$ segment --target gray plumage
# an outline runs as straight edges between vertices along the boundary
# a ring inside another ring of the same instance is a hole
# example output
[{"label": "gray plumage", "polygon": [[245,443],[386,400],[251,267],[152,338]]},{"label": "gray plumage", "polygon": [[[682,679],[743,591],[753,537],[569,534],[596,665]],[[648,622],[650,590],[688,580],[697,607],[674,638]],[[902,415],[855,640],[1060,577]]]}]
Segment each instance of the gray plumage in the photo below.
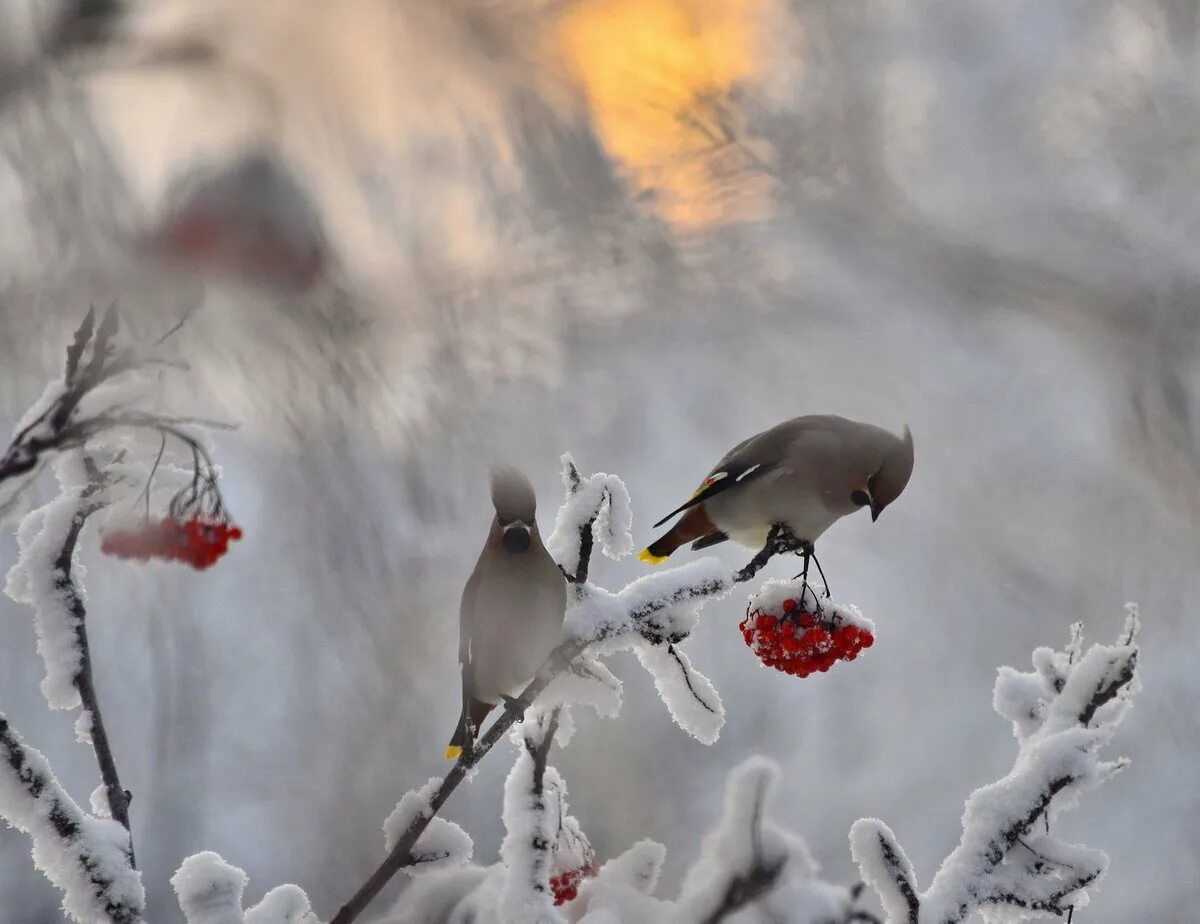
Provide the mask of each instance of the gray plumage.
[{"label": "gray plumage", "polygon": [[707,547],[728,538],[751,548],[761,548],[773,523],[785,523],[797,538],[813,544],[836,520],[866,506],[874,519],[903,492],[912,473],[914,454],[912,437],[907,428],[901,438],[879,427],[831,415],[815,415],[789,419],[738,444],[715,465],[692,499],[667,516],[688,511],[672,530],[648,547],[642,558],[659,561],[684,543],[694,541],[696,547]]},{"label": "gray plumage", "polygon": [[485,545],[464,589],[460,609],[460,660],[463,683],[463,713],[451,743],[451,752],[464,744],[463,718],[470,716],[477,728],[492,707],[507,697],[518,695],[560,641],[566,601],[565,578],[543,544],[536,522],[536,500],[530,483],[518,470],[503,467],[492,472],[492,499],[496,512]]}]

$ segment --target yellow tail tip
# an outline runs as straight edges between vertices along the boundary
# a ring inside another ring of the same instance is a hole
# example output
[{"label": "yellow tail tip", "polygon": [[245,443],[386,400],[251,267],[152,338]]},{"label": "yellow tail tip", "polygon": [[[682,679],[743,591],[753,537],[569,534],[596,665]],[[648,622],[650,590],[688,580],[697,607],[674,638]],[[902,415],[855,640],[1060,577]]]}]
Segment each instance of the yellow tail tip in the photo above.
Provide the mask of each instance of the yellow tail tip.
[{"label": "yellow tail tip", "polygon": [[647,548],[642,551],[638,557],[640,560],[652,565],[657,565],[667,560],[667,556],[660,556],[653,553]]},{"label": "yellow tail tip", "polygon": [[445,753],[445,760],[455,760],[459,758],[462,753],[462,747],[451,745],[446,748]]}]

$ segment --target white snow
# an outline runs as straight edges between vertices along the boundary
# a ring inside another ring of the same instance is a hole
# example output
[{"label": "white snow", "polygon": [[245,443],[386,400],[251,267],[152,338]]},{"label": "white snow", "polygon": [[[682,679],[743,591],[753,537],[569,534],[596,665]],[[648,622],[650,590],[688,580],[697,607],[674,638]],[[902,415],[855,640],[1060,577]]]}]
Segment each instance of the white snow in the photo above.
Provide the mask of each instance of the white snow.
[{"label": "white snow", "polygon": [[248,879],[244,871],[225,862],[218,853],[205,851],[186,858],[171,879],[181,909],[188,924],[243,924],[242,894]]},{"label": "white snow", "polygon": [[834,622],[840,625],[854,625],[875,635],[875,624],[864,616],[858,608],[850,604],[840,603],[829,598],[819,597],[810,585],[806,588],[802,579],[768,579],[749,601],[749,610],[757,609],[777,615],[783,613],[785,601],[793,600],[802,611],[813,613],[819,605],[824,620]]},{"label": "white snow", "polygon": [[877,818],[861,818],[853,824],[849,835],[851,852],[863,878],[878,894],[889,922],[903,922],[909,919],[909,904],[906,898],[906,893],[917,894],[915,872],[911,863],[900,847],[891,829]]},{"label": "white snow", "polygon": [[76,720],[74,728],[77,742],[87,745],[92,745],[92,731],[94,718],[92,712],[88,709],[82,709]]},{"label": "white snow", "polygon": [[703,744],[710,745],[716,742],[724,723],[724,708],[718,693],[707,678],[692,667],[688,658],[677,646],[666,644],[657,645],[639,644],[635,650],[640,663],[654,678],[656,688],[676,724]]},{"label": "white snow", "polygon": [[[467,833],[458,825],[439,816],[431,819],[411,850],[413,862],[403,868],[411,875],[419,875],[435,869],[460,865],[470,861],[473,851],[473,842]],[[431,801],[442,782],[442,777],[430,777],[424,787],[406,792],[384,823],[385,849],[390,852],[413,821],[419,817],[430,818],[432,811]]]},{"label": "white snow", "polygon": [[622,683],[603,663],[585,653],[576,658],[566,670],[554,677],[534,702],[533,707],[543,710],[555,705],[562,705],[556,742],[560,746],[566,746],[573,733],[574,727],[569,705],[586,705],[594,709],[599,716],[614,719],[620,712],[622,704]]},{"label": "white snow", "polygon": [[564,631],[567,637],[601,643],[591,650],[605,653],[632,647],[638,635],[665,638],[687,635],[697,625],[699,611],[706,602],[724,596],[732,586],[729,570],[715,558],[707,557],[679,567],[652,573],[635,580],[616,594],[592,585],[569,607],[564,620]]},{"label": "white snow", "polygon": [[285,884],[270,890],[259,903],[246,911],[244,917],[244,924],[320,924],[316,914],[312,911],[309,898],[302,889],[292,884]]},{"label": "white snow", "polygon": [[[52,709],[71,709],[80,705],[80,698],[74,682],[83,662],[77,636],[78,619],[71,610],[72,590],[63,586],[64,574],[56,565],[80,505],[80,485],[86,482],[79,451],[60,455],[55,466],[62,491],[55,499],[28,514],[17,529],[19,558],[8,572],[5,592],[12,600],[33,606],[38,650],[47,671],[40,687]],[[83,575],[76,550],[72,557],[72,575],[80,599],[86,599],[81,583]]]},{"label": "white snow", "polygon": [[145,900],[140,874],[129,865],[129,835],[116,821],[86,815],[61,787],[41,753],[25,744],[0,714],[0,817],[32,838],[34,864],[63,894],[63,910],[73,921],[115,924],[140,923]]},{"label": "white snow", "polygon": [[[448,924],[465,924],[472,921],[481,924],[495,919],[496,900],[493,893],[497,891],[503,875],[502,867],[498,864],[487,869],[477,866],[468,866],[439,870],[417,878],[401,895],[382,924],[428,924],[433,921]],[[491,881],[485,888],[485,880]]]},{"label": "white snow", "polygon": [[596,877],[584,880],[579,887],[578,898],[565,907],[567,920],[573,924],[583,921],[593,924],[610,920],[619,924],[656,924],[669,919],[672,909],[669,903],[653,897],[666,853],[665,846],[650,840],[644,840],[636,843],[624,852],[601,867]]},{"label": "white snow", "polygon": [[109,800],[107,786],[101,782],[92,792],[89,798],[89,804],[93,815],[99,818],[112,818],[111,806]]},{"label": "white snow", "polygon": [[554,527],[545,544],[555,561],[569,574],[575,575],[579,569],[580,537],[589,520],[595,519],[592,529],[593,537],[606,556],[617,561],[633,551],[632,516],[629,495],[621,478],[600,472],[581,479],[570,454],[561,456],[566,497],[558,510]]},{"label": "white snow", "polygon": [[[499,853],[505,868],[499,908],[501,924],[559,924],[564,920],[555,907],[553,895],[549,888],[552,860],[552,848],[557,838],[558,817],[550,785],[544,785],[541,794],[534,791],[534,760],[526,748],[522,747],[506,780],[502,817],[506,831]],[[548,766],[545,771],[545,783],[558,774]]]},{"label": "white snow", "polygon": [[733,881],[756,870],[778,868],[780,880],[786,875],[810,877],[816,867],[802,842],[786,835],[765,818],[765,803],[781,774],[779,767],[765,758],[756,756],[747,760],[731,773],[726,788],[724,808],[718,826],[703,839],[698,857],[685,876],[672,920],[678,924],[691,924],[709,919],[720,907]]}]

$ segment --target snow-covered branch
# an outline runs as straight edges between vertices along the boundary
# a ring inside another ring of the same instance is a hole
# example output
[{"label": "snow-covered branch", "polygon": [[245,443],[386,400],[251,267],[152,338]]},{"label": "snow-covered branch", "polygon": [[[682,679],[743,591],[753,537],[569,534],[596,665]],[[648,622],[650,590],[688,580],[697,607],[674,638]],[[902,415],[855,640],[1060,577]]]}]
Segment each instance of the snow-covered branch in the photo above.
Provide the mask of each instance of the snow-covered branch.
[{"label": "snow-covered branch", "polygon": [[133,868],[129,832],[112,819],[94,817],[82,811],[59,784],[42,754],[28,746],[0,713],[0,814],[8,823],[31,836],[33,843],[34,864],[63,892],[63,911],[79,922],[110,922],[114,924],[137,924],[143,919],[144,893],[139,873]]},{"label": "snow-covered branch", "polygon": [[83,708],[77,724],[77,737],[94,748],[102,778],[108,813],[129,832],[129,793],[121,784],[107,735],[93,677],[83,592],[74,579],[80,570],[75,546],[87,519],[110,502],[109,491],[121,477],[110,470],[99,471],[92,459],[75,450],[62,454],[56,462],[61,490],[59,496],[27,517],[19,531],[20,558],[8,574],[6,589],[9,596],[34,608],[39,650],[46,664],[46,676],[41,686],[52,708]]},{"label": "snow-covered branch", "polygon": [[879,893],[890,921],[918,924],[958,924],[975,911],[1001,906],[1013,920],[1062,915],[1087,901],[1086,888],[1096,882],[1107,869],[1108,858],[1099,850],[1067,843],[1049,833],[1052,816],[1074,805],[1081,791],[1098,785],[1127,764],[1123,761],[1102,761],[1097,752],[1110,741],[1137,691],[1137,614],[1131,609],[1121,637],[1115,645],[1094,645],[1082,654],[1082,634],[1076,626],[1064,651],[1042,648],[1034,651],[1032,673],[1000,668],[994,695],[994,709],[1011,722],[1020,747],[1012,771],[1001,780],[977,790],[967,799],[960,845],[946,858],[927,891],[920,893],[914,870],[892,831],[878,819],[861,819],[851,830],[851,847],[864,877]]},{"label": "snow-covered branch", "polygon": [[528,718],[520,728],[521,747],[505,785],[503,819],[507,833],[499,851],[506,873],[501,891],[501,920],[515,924],[559,924],[561,917],[555,910],[555,899],[550,888],[551,870],[559,826],[561,779],[553,768],[548,766],[548,757],[558,721],[558,710]]}]

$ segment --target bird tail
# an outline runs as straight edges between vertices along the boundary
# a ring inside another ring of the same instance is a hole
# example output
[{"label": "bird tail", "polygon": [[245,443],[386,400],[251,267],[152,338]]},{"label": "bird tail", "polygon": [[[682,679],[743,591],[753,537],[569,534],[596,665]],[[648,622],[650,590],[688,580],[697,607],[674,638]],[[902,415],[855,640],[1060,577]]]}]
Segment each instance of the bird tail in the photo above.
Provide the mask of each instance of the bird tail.
[{"label": "bird tail", "polygon": [[691,509],[666,533],[640,553],[639,559],[655,565],[664,561],[679,547],[695,540],[702,539],[719,532],[708,517],[702,505]]},{"label": "bird tail", "polygon": [[461,754],[466,741],[466,718],[469,713],[477,735],[484,720],[494,705],[472,698],[461,715],[450,742],[445,751],[445,760],[456,760]]}]

